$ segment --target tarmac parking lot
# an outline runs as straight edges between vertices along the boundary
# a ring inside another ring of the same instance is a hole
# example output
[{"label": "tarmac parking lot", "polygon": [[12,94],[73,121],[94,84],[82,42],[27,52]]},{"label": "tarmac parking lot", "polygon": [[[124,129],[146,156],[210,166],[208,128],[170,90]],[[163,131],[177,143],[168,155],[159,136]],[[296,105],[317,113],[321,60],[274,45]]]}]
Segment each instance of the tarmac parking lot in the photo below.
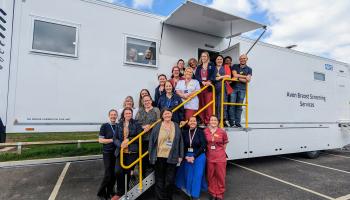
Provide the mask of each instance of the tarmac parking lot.
[{"label": "tarmac parking lot", "polygon": [[[229,161],[227,167],[226,188],[225,199],[236,200],[242,199],[247,200],[251,199],[270,200],[275,199],[282,200],[294,200],[298,199],[307,200],[320,200],[324,199],[339,200],[343,200],[350,199],[350,150],[329,150],[322,153],[320,157],[316,159],[309,159],[297,154],[266,157],[232,161]],[[19,199],[33,199],[37,200],[44,199],[85,199],[96,199],[96,192],[101,180],[103,176],[103,164],[101,159],[94,159],[90,160],[11,167],[4,167],[0,168],[0,199],[12,200]],[[152,189],[141,195],[138,199],[147,200],[154,199]],[[173,200],[187,199],[185,195],[181,192],[176,192]],[[207,194],[204,192],[200,199],[207,199]]]}]

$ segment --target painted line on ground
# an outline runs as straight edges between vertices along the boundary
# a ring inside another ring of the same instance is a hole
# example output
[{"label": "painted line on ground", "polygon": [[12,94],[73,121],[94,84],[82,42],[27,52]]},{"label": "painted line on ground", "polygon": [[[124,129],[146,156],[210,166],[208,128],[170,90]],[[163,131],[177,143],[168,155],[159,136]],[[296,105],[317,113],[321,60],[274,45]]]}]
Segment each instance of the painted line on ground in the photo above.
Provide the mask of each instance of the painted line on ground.
[{"label": "painted line on ground", "polygon": [[299,160],[286,157],[280,156],[277,157],[281,158],[297,162],[310,165],[315,166],[322,168],[323,168],[336,171],[348,174],[350,174],[350,172],[348,171],[338,169],[330,167],[324,166],[325,165],[320,165],[313,163],[308,162]]},{"label": "painted line on ground", "polygon": [[230,164],[238,167],[255,173],[266,177],[277,181],[297,188],[305,191],[330,200],[335,200],[335,199],[331,197],[317,192],[301,186],[283,180],[269,175],[244,166],[237,164],[229,162],[228,163]]},{"label": "painted line on ground", "polygon": [[91,155],[87,156],[80,156],[70,157],[54,158],[42,159],[30,160],[16,161],[0,162],[0,168],[10,168],[15,167],[32,166],[46,164],[53,164],[71,162],[78,161],[82,161],[93,160],[102,159],[102,155]]},{"label": "painted line on ground", "polygon": [[339,155],[330,153],[323,152],[325,153],[321,153],[323,154],[332,155],[333,156],[345,158],[350,159],[350,156]]},{"label": "painted line on ground", "polygon": [[67,162],[59,178],[58,179],[56,184],[48,200],[55,200],[61,186],[65,176],[71,163],[69,162]]},{"label": "painted line on ground", "polygon": [[350,200],[350,194],[340,197],[339,197],[334,200]]}]

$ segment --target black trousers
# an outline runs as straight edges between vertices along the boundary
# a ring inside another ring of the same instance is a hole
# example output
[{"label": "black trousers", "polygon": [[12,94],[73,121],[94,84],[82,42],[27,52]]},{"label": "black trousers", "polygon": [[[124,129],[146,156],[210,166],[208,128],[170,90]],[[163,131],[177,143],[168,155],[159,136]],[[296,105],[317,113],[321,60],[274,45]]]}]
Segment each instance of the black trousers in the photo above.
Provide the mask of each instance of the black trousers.
[{"label": "black trousers", "polygon": [[115,167],[116,159],[113,151],[109,153],[103,153],[103,159],[105,171],[104,172],[104,177],[102,182],[99,188],[97,195],[100,196],[107,197],[112,196],[115,194],[114,190],[115,180],[116,182]]},{"label": "black trousers", "polygon": [[[125,193],[125,176],[127,176],[127,180],[126,182],[127,186],[127,190],[129,190],[129,185],[131,174],[131,169],[132,171],[134,167],[127,169],[122,168],[120,164],[120,156],[118,156],[116,163],[116,167],[117,185],[117,192],[116,192],[118,196],[123,196]],[[138,158],[138,153],[124,153],[124,165],[129,165],[133,162]]]},{"label": "black trousers", "polygon": [[173,186],[175,182],[176,166],[176,164],[171,164],[167,163],[167,158],[157,158],[157,160],[155,164],[155,190],[156,196],[158,200],[172,200],[173,189],[174,190]]},{"label": "black trousers", "polygon": [[[150,168],[151,168],[151,166],[149,162],[149,155],[145,156],[142,160],[143,177],[144,179],[145,177],[145,171]],[[142,143],[142,153],[146,153],[144,152],[148,151],[149,142],[148,140],[144,140]]]}]

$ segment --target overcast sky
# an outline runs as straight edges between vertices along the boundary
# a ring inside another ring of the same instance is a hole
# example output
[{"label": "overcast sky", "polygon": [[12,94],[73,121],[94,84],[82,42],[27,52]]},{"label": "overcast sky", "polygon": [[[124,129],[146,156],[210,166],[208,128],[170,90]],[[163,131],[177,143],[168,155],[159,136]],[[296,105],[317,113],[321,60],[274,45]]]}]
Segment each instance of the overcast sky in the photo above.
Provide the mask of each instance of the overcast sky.
[{"label": "overcast sky", "polygon": [[[192,0],[229,13],[243,17],[268,25],[268,31],[262,41],[282,46],[297,45],[295,49],[301,51],[345,62],[350,63],[350,0]],[[169,14],[184,2],[184,0],[104,0],[116,4],[121,4],[125,6],[154,13],[165,16]],[[248,34],[251,38],[257,37],[256,34]]]}]

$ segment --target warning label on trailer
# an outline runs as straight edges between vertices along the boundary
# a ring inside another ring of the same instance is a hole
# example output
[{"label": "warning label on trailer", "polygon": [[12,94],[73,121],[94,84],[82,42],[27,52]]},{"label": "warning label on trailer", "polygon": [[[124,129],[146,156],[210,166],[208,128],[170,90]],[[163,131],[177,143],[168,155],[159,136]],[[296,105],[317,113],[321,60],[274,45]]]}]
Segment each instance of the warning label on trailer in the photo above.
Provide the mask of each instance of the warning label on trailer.
[{"label": "warning label on trailer", "polygon": [[327,100],[325,96],[312,94],[310,93],[308,94],[296,92],[287,92],[287,97],[292,98],[300,99],[299,104],[300,107],[315,107],[318,101],[319,102],[326,102],[326,100]]}]

